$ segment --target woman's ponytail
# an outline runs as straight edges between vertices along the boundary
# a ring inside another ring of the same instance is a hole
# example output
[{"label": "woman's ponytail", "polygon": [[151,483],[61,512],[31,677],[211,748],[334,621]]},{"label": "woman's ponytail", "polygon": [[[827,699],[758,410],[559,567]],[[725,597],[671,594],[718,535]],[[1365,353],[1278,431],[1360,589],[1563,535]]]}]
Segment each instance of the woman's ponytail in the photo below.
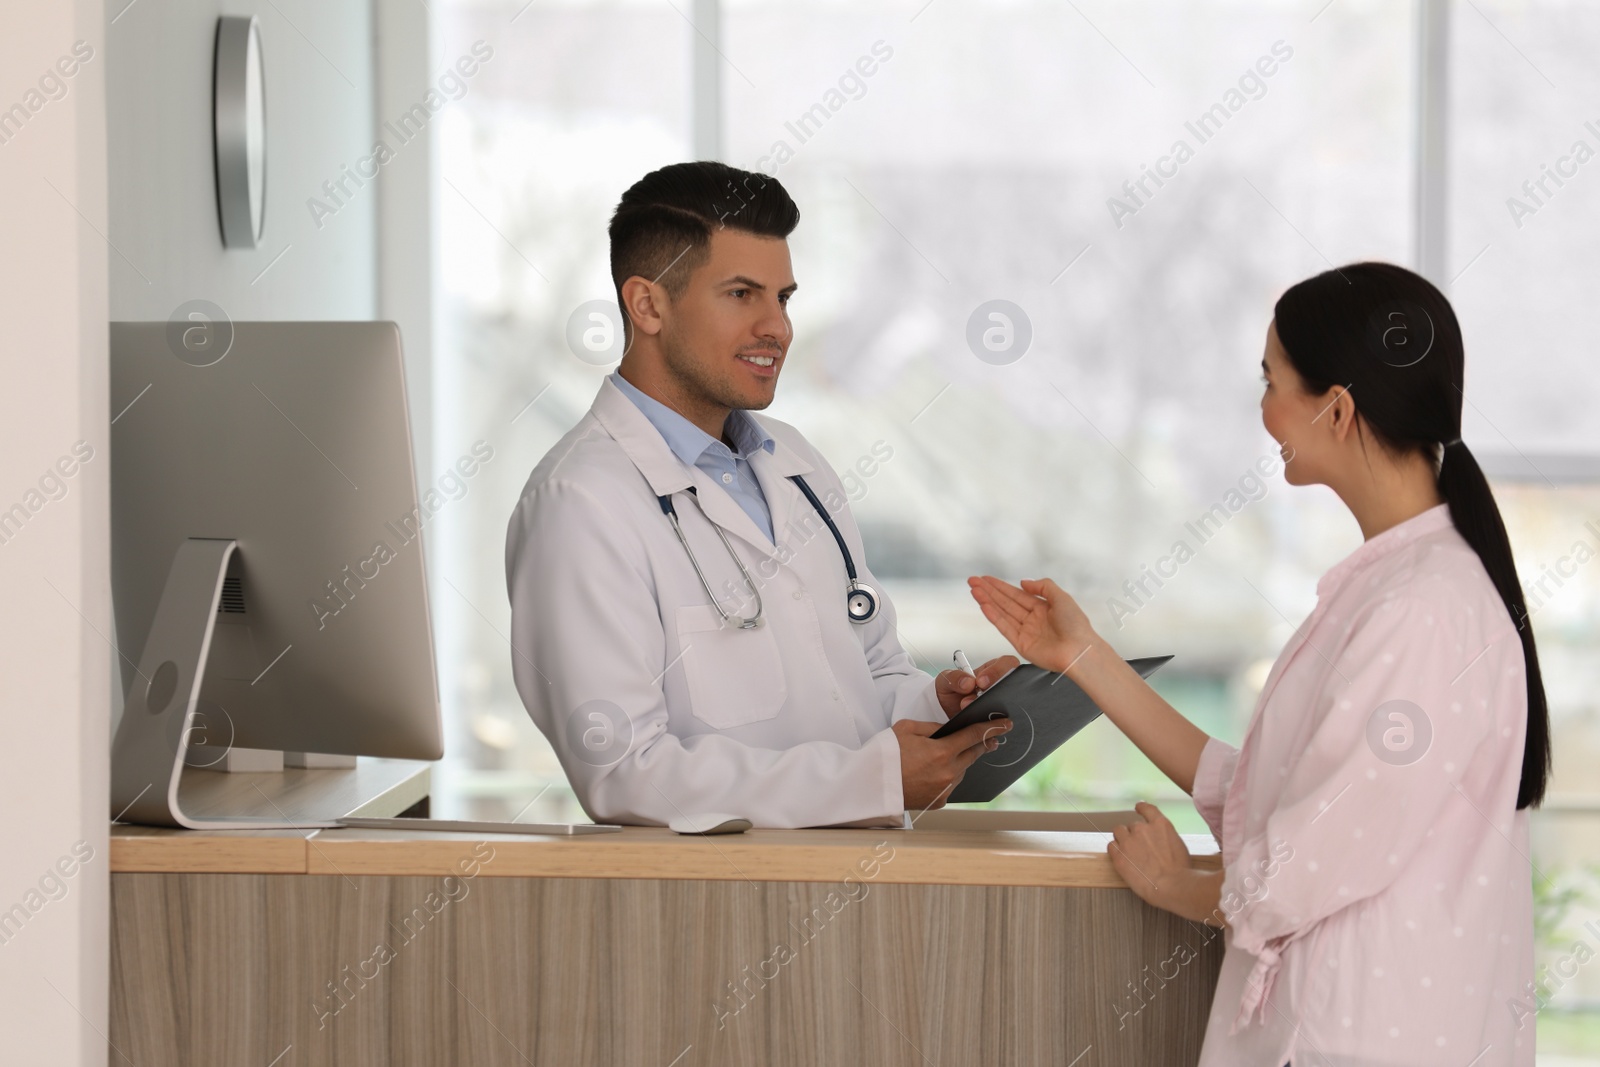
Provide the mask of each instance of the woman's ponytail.
[{"label": "woman's ponytail", "polygon": [[1486,477],[1467,447],[1458,438],[1444,446],[1439,475],[1439,488],[1448,506],[1454,527],[1478,555],[1517,628],[1524,653],[1528,702],[1528,713],[1521,782],[1518,793],[1517,808],[1537,807],[1543,800],[1551,765],[1548,710],[1536,645],[1514,563],[1506,530]]}]

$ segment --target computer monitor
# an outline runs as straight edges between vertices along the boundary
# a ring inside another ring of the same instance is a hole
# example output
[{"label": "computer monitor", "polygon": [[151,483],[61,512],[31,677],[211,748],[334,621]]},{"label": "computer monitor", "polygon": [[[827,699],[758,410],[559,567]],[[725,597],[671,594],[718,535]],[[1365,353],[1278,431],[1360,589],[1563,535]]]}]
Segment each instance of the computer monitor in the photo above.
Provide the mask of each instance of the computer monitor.
[{"label": "computer monitor", "polygon": [[220,746],[433,760],[442,756],[442,736],[422,541],[425,514],[418,506],[399,329],[389,322],[237,322],[199,320],[194,322],[110,324],[112,582],[117,635],[126,702],[113,747],[112,813],[126,822],[189,827],[264,826],[275,820],[195,818],[180,811],[177,782],[197,724],[213,752]]}]

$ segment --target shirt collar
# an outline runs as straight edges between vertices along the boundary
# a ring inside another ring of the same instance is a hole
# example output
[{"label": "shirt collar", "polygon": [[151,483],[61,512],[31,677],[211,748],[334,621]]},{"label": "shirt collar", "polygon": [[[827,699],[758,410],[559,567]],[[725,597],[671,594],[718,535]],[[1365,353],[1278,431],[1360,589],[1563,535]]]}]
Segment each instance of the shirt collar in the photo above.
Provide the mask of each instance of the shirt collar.
[{"label": "shirt collar", "polygon": [[[706,450],[715,446],[727,447],[723,442],[709,434],[678,412],[640,390],[616,371],[608,377],[618,389],[633,402],[662,436],[673,453],[687,466],[695,466]],[[748,411],[734,408],[726,424],[726,430],[741,454],[747,456],[759,448],[773,454],[776,441]]]},{"label": "shirt collar", "polygon": [[1348,556],[1326,572],[1318,582],[1317,591],[1319,598],[1324,597],[1336,589],[1357,571],[1427,535],[1452,526],[1448,503],[1441,503],[1395,525],[1366,541]]}]

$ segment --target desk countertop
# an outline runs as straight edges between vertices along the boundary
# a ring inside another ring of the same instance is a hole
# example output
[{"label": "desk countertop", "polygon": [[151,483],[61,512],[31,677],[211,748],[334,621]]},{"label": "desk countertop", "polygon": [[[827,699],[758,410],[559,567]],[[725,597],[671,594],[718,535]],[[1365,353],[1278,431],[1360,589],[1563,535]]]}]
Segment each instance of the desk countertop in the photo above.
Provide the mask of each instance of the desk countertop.
[{"label": "desk countertop", "polygon": [[[878,859],[877,883],[1073,887],[1124,887],[1105,853],[1109,833],[1006,829],[825,830],[760,830],[710,837],[678,836],[663,828],[629,827],[617,833],[581,837],[344,829],[312,831],[180,831],[116,825],[111,838],[112,872],[270,873],[360,876],[460,876],[463,862],[478,857],[480,875],[514,877],[725,880],[826,882],[842,880],[863,862]],[[1199,866],[1218,870],[1221,860],[1209,835],[1184,838]],[[894,851],[888,861],[880,842]]]},{"label": "desk countertop", "polygon": [[[1139,818],[1132,812],[1066,813],[943,809],[917,815],[915,829],[758,830],[710,837],[679,836],[664,828],[632,827],[602,835],[469,834],[433,831],[419,818],[417,830],[321,829],[179,830],[123,825],[111,827],[110,857],[112,873],[281,874],[363,876],[460,876],[465,862],[478,861],[477,875],[525,878],[687,880],[774,882],[834,882],[877,861],[873,881],[903,884],[1123,888],[1105,852],[1110,827]],[[428,794],[427,765],[364,759],[352,770],[292,770],[274,774],[186,772],[180,786],[186,808],[198,813],[266,816],[298,821],[323,821],[339,815],[394,815]],[[1209,835],[1184,838],[1199,867],[1220,868],[1216,842]]]}]

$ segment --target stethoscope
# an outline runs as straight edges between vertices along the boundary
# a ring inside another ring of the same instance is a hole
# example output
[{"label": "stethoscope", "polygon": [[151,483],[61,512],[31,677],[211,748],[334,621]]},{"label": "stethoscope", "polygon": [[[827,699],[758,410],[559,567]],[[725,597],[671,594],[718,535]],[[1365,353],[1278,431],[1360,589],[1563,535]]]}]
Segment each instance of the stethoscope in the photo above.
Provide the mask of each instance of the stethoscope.
[{"label": "stethoscope", "polygon": [[[852,623],[860,625],[872,621],[879,612],[880,601],[877,592],[858,580],[852,557],[842,535],[819,499],[801,476],[794,474],[791,478],[825,522],[841,552],[848,578],[847,593],[847,614]],[[683,532],[670,495],[658,496],[659,505],[672,524],[710,601],[726,623],[737,623],[739,628],[754,628],[760,624],[763,608],[759,589],[720,526],[711,522],[727,551],[738,567],[756,602],[756,613],[747,619],[727,613],[714,593]],[[691,486],[687,488],[698,504],[697,487]]]}]

